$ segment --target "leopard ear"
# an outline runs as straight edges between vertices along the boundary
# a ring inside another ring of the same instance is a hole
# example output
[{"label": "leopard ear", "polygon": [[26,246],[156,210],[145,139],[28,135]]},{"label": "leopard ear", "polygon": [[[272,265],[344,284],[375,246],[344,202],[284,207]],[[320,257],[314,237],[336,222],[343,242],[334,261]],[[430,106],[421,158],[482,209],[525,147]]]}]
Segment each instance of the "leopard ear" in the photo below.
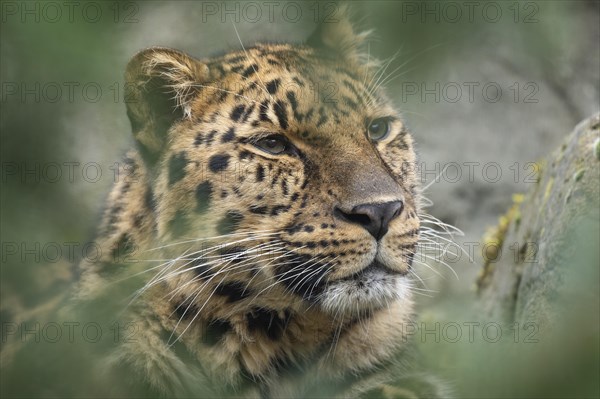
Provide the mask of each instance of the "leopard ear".
[{"label": "leopard ear", "polygon": [[325,51],[328,53],[352,62],[360,62],[363,57],[361,48],[366,39],[371,34],[371,30],[357,33],[351,20],[351,11],[347,4],[337,4],[334,13],[320,22],[316,29],[307,40],[306,44],[314,48]]},{"label": "leopard ear", "polygon": [[209,80],[209,69],[205,64],[185,54],[175,50],[164,48],[150,48],[137,53],[128,64],[125,75],[125,98],[127,105],[127,111],[131,124],[133,133],[143,158],[149,163],[153,163],[157,160],[165,146],[168,131],[175,121],[191,115],[191,109],[189,104],[198,90],[198,84],[204,83]]}]

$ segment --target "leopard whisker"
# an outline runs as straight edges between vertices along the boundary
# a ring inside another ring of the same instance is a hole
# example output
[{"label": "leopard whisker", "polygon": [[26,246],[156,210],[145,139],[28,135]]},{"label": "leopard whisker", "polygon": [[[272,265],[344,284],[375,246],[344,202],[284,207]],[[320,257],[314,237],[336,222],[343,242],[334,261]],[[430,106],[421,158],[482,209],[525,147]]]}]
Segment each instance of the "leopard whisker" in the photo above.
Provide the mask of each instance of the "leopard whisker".
[{"label": "leopard whisker", "polygon": [[386,61],[383,64],[379,69],[374,75],[366,89],[369,97],[374,97],[375,90],[373,90],[382,77],[384,76],[387,69],[399,54],[402,50],[400,49]]},{"label": "leopard whisker", "polygon": [[443,226],[447,228],[455,231],[455,233],[461,236],[464,236],[464,232],[455,226],[443,222],[437,218],[431,215],[426,213],[423,213],[418,215],[420,219],[426,221],[431,222],[435,222],[438,226],[442,227]]},{"label": "leopard whisker", "polygon": [[239,236],[248,235],[255,235],[259,234],[270,235],[275,235],[280,234],[274,229],[270,229],[266,230],[252,230],[244,231],[209,237],[203,237],[170,243],[162,246],[147,249],[143,252],[147,252],[184,244],[195,243],[199,241],[206,241]]},{"label": "leopard whisker", "polygon": [[[449,269],[457,280],[460,281],[460,279],[458,275],[454,269],[447,263],[441,260],[423,253],[420,254],[423,258],[431,260],[435,262],[443,265]],[[429,268],[433,271],[434,269],[424,263],[423,264],[423,265],[428,267]],[[439,275],[443,278],[446,278],[438,274],[440,273],[436,271],[435,273]]]},{"label": "leopard whisker", "polygon": [[423,279],[412,269],[409,269],[409,272],[415,276],[421,283],[426,289],[427,287],[427,286]]},{"label": "leopard whisker", "polygon": [[[153,285],[152,282],[156,276],[154,276],[151,280],[142,287],[134,292],[132,295],[132,299],[129,302],[125,307],[125,309],[126,309],[145,292]],[[166,272],[172,265],[176,263],[177,259],[176,259],[171,262],[167,262],[165,267],[157,274],[157,276],[162,274]]]},{"label": "leopard whisker", "polygon": [[[242,41],[236,26],[233,20],[232,21],[232,25],[234,29],[236,35],[244,53],[249,62],[250,58],[246,49]],[[260,77],[260,76],[257,72],[255,66],[254,68],[254,64],[251,64],[252,69],[253,69],[256,76],[260,83],[261,83],[263,91],[268,95],[271,100],[273,100],[273,98],[267,89],[266,86]]]},{"label": "leopard whisker", "polygon": [[[325,359],[328,359],[330,355],[334,356],[334,354],[337,349],[337,343],[338,343],[343,325],[344,318],[344,314],[342,312],[341,316],[340,321],[338,325],[334,331],[334,335],[332,339],[332,343],[330,346],[326,356]],[[336,322],[338,317],[341,312],[340,311],[341,308],[339,308],[334,317],[334,322]]]},{"label": "leopard whisker", "polygon": [[[254,241],[265,237],[250,237],[252,238],[247,238],[240,240],[232,242],[215,245],[206,249],[193,252],[188,255],[196,255],[202,253],[211,253],[221,249],[225,247],[240,243],[250,241]],[[194,261],[202,258],[202,256],[198,256],[171,272],[172,273],[177,272],[189,264],[194,262]],[[180,256],[175,259],[177,260],[181,260],[183,256]],[[160,276],[158,275],[149,282],[151,282],[156,279]],[[201,267],[205,265],[199,265],[195,267]]]},{"label": "leopard whisker", "polygon": [[[426,292],[430,292],[434,293],[438,292],[438,291],[430,289],[425,282],[425,280],[432,280],[433,278],[434,277],[424,278],[423,278],[417,274],[415,270],[410,270],[410,273],[417,278],[423,287],[424,288],[421,288],[413,286],[410,287],[411,290],[418,290]],[[418,263],[422,264],[422,261]]]},{"label": "leopard whisker", "polygon": [[335,267],[335,263],[334,262],[341,256],[339,255],[332,259],[327,262],[326,264],[322,265],[322,267],[328,267],[328,268],[319,278],[313,285],[309,294],[309,297],[311,297],[313,292],[314,288],[316,288],[323,278]]},{"label": "leopard whisker", "polygon": [[377,82],[379,78],[380,78],[384,75],[386,70],[393,61],[398,57],[402,50],[402,48],[400,48],[391,56],[386,59],[382,60],[380,65],[371,78],[367,86],[367,93],[372,94],[373,92],[369,89],[374,86]]},{"label": "leopard whisker", "polygon": [[[299,269],[301,267],[306,263],[308,263],[308,261],[300,265],[298,265],[291,269],[285,272],[280,276],[272,276],[272,277],[275,281],[271,284],[264,288],[259,292],[255,295],[254,299],[258,298],[262,293],[283,281],[278,278],[282,277],[294,271]],[[303,246],[298,248],[290,249],[288,254],[286,255],[291,255],[295,252],[304,248],[307,246]],[[273,266],[271,267],[275,268],[280,265],[283,265],[283,263],[279,263],[281,264]]]},{"label": "leopard whisker", "polygon": [[307,269],[314,267],[318,267],[317,268],[311,271],[303,277],[292,287],[292,291],[294,291],[303,284],[311,278],[319,273],[321,273],[325,274],[326,272],[327,271],[323,272],[323,264],[320,263],[320,259],[318,261],[311,265]]},{"label": "leopard whisker", "polygon": [[[226,273],[218,284],[215,285],[215,287],[204,303],[201,307],[196,313],[192,319],[176,340],[170,346],[177,342],[185,333],[193,323],[199,316],[204,308],[209,302],[218,288],[221,283],[227,278],[228,274],[229,273]],[[216,276],[217,275],[213,275],[205,285],[206,287]],[[169,339],[168,343],[169,341],[170,343],[170,337]],[[177,325],[175,328],[176,329]]]},{"label": "leopard whisker", "polygon": [[[180,340],[181,338],[197,318],[201,313],[204,308],[213,296],[222,282],[225,280],[228,275],[229,270],[227,270],[222,278],[218,284],[216,284],[213,290],[199,310],[196,313],[192,319],[173,343],[170,343],[173,336],[185,314],[185,311],[182,316],[178,321],[171,334],[166,344],[170,347]],[[204,287],[206,287],[217,277],[218,273],[209,278],[209,279],[206,283],[195,290],[196,294],[193,299],[188,306],[188,308],[192,305],[197,297],[204,291]]]},{"label": "leopard whisker", "polygon": [[[171,278],[183,273],[194,270],[198,268],[204,267],[208,265],[217,265],[222,266],[224,262],[230,263],[236,259],[237,259],[243,254],[230,254],[228,255],[219,257],[211,261],[185,268],[184,267],[197,260],[202,259],[202,257],[198,257],[183,265],[174,271],[170,274],[166,275],[163,279]],[[265,248],[266,247],[272,247],[276,245],[271,243],[261,243],[254,247],[254,252]],[[219,271],[215,272],[219,274]],[[252,260],[253,258],[248,259]]]},{"label": "leopard whisker", "polygon": [[434,49],[442,45],[440,44],[435,44],[425,49],[420,51],[405,61],[399,66],[390,72],[379,84],[374,87],[373,92],[374,92],[382,86],[390,82],[390,79],[394,79],[397,77],[391,78],[392,74],[424,54],[425,53]]},{"label": "leopard whisker", "polygon": [[[217,275],[225,272],[243,268],[252,262],[260,257],[260,255],[256,255],[256,256],[246,259],[235,265],[235,267],[227,269],[226,267],[223,267],[223,262],[220,264],[216,263],[221,267],[221,270],[207,270],[199,275],[195,277],[191,280],[178,287],[171,297],[171,298],[180,290],[184,288],[188,285],[204,277],[204,274],[210,274]],[[285,250],[282,248],[272,252],[275,253]],[[250,269],[246,269],[239,271],[242,272],[247,271]],[[223,259],[224,262],[228,259]],[[204,267],[207,264],[203,264]],[[187,270],[193,270],[192,268]]]},{"label": "leopard whisker", "polygon": [[[444,278],[445,278],[441,273],[429,265],[425,263],[422,263],[422,265],[426,267],[439,276],[439,277]],[[407,251],[416,257],[417,255],[417,253],[424,257],[430,259],[421,251]],[[414,257],[413,260],[414,262]]]},{"label": "leopard whisker", "polygon": [[[281,258],[284,258],[292,255],[294,253],[293,252],[286,249],[286,250],[283,254],[276,257],[272,259],[267,263],[263,266],[260,268],[262,269],[266,268],[272,264],[275,261]],[[255,275],[251,277],[251,278],[246,285],[246,288],[248,288],[254,279],[257,275],[256,273]],[[302,247],[297,249],[299,249],[306,247],[305,246]]]},{"label": "leopard whisker", "polygon": [[291,278],[298,278],[298,275],[296,274],[291,275],[283,279],[280,278],[283,277],[293,272],[303,269],[303,265],[305,269],[314,266],[315,264],[313,259],[309,259],[309,260],[301,264],[296,266],[280,275],[275,283],[270,286],[272,286],[278,283],[281,283],[290,279]]},{"label": "leopard whisker", "polygon": [[436,222],[431,222],[422,220],[421,222],[420,231],[421,235],[431,231],[444,236],[448,236],[453,237],[457,233],[453,233],[443,229],[439,230],[433,227],[427,226],[430,225],[436,226],[438,225],[434,223]]},{"label": "leopard whisker", "polygon": [[[203,252],[209,253],[221,248],[231,245],[236,244],[243,242],[255,240],[263,238],[271,234],[266,235],[261,235],[240,240],[226,243],[222,243],[202,250],[190,253],[190,255],[194,255]],[[163,267],[169,264],[169,267],[177,261],[181,259],[189,260],[180,256],[174,259],[151,260],[143,260],[150,262],[155,261],[159,261],[164,263],[158,265],[126,277],[123,279],[115,281],[120,282],[125,280],[151,271],[155,269]],[[200,257],[192,258],[192,261],[197,259]],[[160,276],[160,273],[156,276],[155,277]]]},{"label": "leopard whisker", "polygon": [[[474,262],[472,258],[468,252],[457,242],[448,238],[441,236],[432,230],[428,231],[423,234],[424,236],[433,237],[438,239],[449,244],[454,244],[459,248],[462,253],[466,255],[471,263],[473,263]],[[444,255],[449,249],[447,246],[444,251]]]},{"label": "leopard whisker", "polygon": [[[328,262],[329,266],[326,272],[324,272],[322,276],[314,283],[310,293],[308,297],[312,296],[313,291],[314,289],[327,274],[335,267],[335,263],[332,263],[339,258],[339,255]],[[307,311],[311,308],[316,304],[316,300],[308,306]]]}]

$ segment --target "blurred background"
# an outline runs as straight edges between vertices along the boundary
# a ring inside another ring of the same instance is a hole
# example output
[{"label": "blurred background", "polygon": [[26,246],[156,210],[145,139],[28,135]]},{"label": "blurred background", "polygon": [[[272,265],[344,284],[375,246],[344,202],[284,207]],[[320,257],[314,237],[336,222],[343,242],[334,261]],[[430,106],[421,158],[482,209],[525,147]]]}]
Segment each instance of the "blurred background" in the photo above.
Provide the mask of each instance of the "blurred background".
[{"label": "blurred background", "polygon": [[[1,323],[16,322],[31,309],[48,306],[54,296],[68,288],[74,264],[86,254],[86,243],[92,241],[108,190],[115,180],[115,165],[132,144],[123,96],[123,72],[128,61],[138,50],[155,45],[178,48],[200,59],[240,48],[234,25],[246,47],[258,41],[303,42],[319,21],[335,13],[335,2],[212,2],[192,1],[162,2],[1,2],[0,55],[1,101],[1,284]],[[480,248],[483,238],[513,204],[515,194],[533,191],[540,174],[538,162],[560,146],[578,122],[600,111],[600,2],[584,1],[494,1],[458,2],[385,1],[351,2],[359,27],[376,31],[367,48],[372,57],[386,60],[395,55],[386,70],[388,93],[400,109],[417,142],[425,194],[433,204],[426,211],[465,233],[453,238],[461,248]],[[492,342],[476,330],[473,341],[444,339],[443,326],[456,322],[467,335],[467,323],[483,320],[474,283],[485,262],[480,249],[471,250],[468,256],[441,257],[455,272],[439,262],[427,262],[433,269],[419,270],[427,289],[418,297],[420,320],[434,324],[432,335],[415,334],[430,366],[454,385],[459,397],[598,397],[598,244],[598,219],[588,221],[580,237],[593,243],[579,261],[587,278],[576,280],[573,292],[586,291],[587,297],[574,305],[580,312],[565,319],[550,340],[532,343],[510,336],[509,342]],[[588,333],[583,341],[578,338],[582,328]]]}]

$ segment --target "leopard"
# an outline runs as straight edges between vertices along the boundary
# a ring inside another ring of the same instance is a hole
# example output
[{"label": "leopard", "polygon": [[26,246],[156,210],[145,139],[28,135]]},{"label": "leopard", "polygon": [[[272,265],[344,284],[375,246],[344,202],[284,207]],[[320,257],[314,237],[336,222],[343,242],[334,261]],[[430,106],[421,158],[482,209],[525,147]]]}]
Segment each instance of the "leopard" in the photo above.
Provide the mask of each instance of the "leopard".
[{"label": "leopard", "polygon": [[401,114],[382,88],[382,68],[362,50],[369,32],[358,32],[345,9],[335,23],[321,23],[304,43],[260,43],[201,60],[173,48],[153,47],[138,52],[127,65],[125,75],[126,107],[135,147],[126,154],[109,197],[96,240],[102,254],[77,265],[78,282],[62,314],[77,315],[79,321],[119,320],[120,339],[90,348],[95,360],[89,372],[102,381],[93,390],[107,396],[287,398],[296,397],[443,397],[447,392],[434,378],[419,370],[407,327],[415,315],[412,264],[420,238],[422,202],[414,140]]}]

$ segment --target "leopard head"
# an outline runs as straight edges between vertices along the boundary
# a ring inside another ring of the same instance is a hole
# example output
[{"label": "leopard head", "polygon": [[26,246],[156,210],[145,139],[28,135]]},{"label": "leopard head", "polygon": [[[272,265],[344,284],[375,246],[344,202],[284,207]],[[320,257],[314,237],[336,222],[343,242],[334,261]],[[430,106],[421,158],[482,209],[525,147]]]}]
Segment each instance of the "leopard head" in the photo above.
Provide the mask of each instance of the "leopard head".
[{"label": "leopard head", "polygon": [[410,280],[408,275],[419,237],[418,193],[413,142],[399,114],[379,86],[383,74],[360,54],[361,34],[355,34],[348,20],[322,26],[305,45],[263,44],[207,60],[198,60],[175,50],[154,47],[138,53],[128,65],[126,79],[128,112],[136,142],[148,173],[156,225],[156,235],[163,257],[170,260],[160,277],[172,291],[206,314],[258,306],[281,308],[312,306],[331,316],[361,314],[402,299],[410,304]]}]

